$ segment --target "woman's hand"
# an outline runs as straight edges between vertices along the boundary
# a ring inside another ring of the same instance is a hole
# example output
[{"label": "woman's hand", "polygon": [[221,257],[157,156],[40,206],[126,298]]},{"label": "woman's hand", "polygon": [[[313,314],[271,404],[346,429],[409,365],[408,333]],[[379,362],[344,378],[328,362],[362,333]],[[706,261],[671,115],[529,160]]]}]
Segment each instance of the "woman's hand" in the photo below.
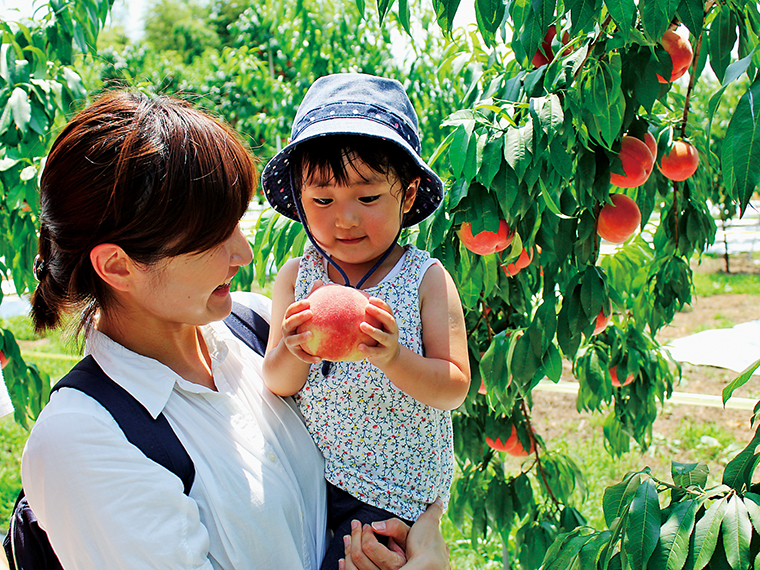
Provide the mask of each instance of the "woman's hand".
[{"label": "woman's hand", "polygon": [[[363,526],[356,522],[352,525],[351,537],[346,537],[346,558],[340,562],[340,570],[440,570],[449,570],[449,553],[440,531],[440,520],[443,512],[441,499],[437,499],[418,519],[411,528],[396,518],[390,520]],[[389,537],[389,548],[382,546],[375,537],[375,533]]]},{"label": "woman's hand", "polygon": [[382,370],[397,359],[400,351],[399,338],[399,330],[391,308],[387,303],[377,297],[370,297],[369,301],[370,305],[366,309],[367,314],[377,319],[382,328],[376,328],[367,322],[362,322],[360,326],[361,331],[368,335],[376,341],[377,345],[372,347],[362,344],[358,347],[370,363]]}]

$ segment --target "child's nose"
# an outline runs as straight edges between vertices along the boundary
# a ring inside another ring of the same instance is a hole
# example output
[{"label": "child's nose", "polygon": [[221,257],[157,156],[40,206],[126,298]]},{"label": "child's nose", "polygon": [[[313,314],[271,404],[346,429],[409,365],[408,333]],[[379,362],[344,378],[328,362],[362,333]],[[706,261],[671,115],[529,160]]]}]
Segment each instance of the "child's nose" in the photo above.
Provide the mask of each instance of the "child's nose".
[{"label": "child's nose", "polygon": [[345,206],[338,211],[336,218],[336,226],[342,229],[348,229],[357,226],[359,223],[360,218],[355,208],[351,206]]}]

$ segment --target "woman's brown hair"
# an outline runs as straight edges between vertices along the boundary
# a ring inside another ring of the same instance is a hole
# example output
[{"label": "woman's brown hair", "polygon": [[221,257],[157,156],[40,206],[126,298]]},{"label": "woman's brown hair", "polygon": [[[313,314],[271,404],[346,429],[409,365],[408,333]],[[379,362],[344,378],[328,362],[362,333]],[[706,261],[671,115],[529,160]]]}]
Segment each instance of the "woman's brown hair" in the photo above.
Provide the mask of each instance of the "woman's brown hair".
[{"label": "woman's brown hair", "polygon": [[93,247],[104,242],[118,245],[137,263],[148,266],[168,257],[208,250],[228,238],[245,212],[257,184],[255,162],[237,134],[216,119],[178,99],[126,91],[112,91],[104,94],[69,121],[57,138],[46,161],[40,184],[41,214],[39,249],[35,269],[39,283],[32,297],[32,316],[37,332],[58,326],[63,313],[74,308],[82,311],[82,324],[89,327],[96,310],[109,311],[114,301],[110,289],[95,272],[88,257]]}]

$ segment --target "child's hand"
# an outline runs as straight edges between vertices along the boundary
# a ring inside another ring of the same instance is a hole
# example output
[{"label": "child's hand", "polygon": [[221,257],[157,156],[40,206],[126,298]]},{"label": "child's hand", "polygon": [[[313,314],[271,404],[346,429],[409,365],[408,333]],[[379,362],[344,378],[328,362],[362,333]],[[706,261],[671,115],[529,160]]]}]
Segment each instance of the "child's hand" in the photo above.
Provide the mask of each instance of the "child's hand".
[{"label": "child's hand", "polygon": [[308,353],[304,350],[303,345],[312,337],[313,333],[309,331],[298,333],[296,329],[313,317],[311,312],[308,299],[293,302],[286,310],[282,326],[282,341],[290,352],[297,358],[302,361],[310,364],[320,362],[321,359]]},{"label": "child's hand", "polygon": [[367,322],[361,323],[360,327],[363,332],[371,337],[377,342],[377,346],[370,347],[362,343],[358,347],[371,363],[381,369],[395,362],[400,352],[398,326],[389,305],[377,297],[370,297],[369,301],[370,305],[366,309],[367,314],[377,319],[382,328],[376,328]]}]

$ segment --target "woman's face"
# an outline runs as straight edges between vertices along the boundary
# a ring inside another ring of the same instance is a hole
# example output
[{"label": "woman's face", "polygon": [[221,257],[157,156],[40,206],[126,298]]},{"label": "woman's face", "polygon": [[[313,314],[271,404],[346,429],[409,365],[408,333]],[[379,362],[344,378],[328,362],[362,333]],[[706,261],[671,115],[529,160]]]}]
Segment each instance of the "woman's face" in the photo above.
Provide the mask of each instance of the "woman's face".
[{"label": "woman's face", "polygon": [[238,225],[226,241],[204,252],[179,255],[169,258],[146,270],[136,295],[146,318],[170,324],[199,326],[225,318],[231,312],[230,282],[240,267],[249,264],[252,259],[252,251],[248,241]]}]

